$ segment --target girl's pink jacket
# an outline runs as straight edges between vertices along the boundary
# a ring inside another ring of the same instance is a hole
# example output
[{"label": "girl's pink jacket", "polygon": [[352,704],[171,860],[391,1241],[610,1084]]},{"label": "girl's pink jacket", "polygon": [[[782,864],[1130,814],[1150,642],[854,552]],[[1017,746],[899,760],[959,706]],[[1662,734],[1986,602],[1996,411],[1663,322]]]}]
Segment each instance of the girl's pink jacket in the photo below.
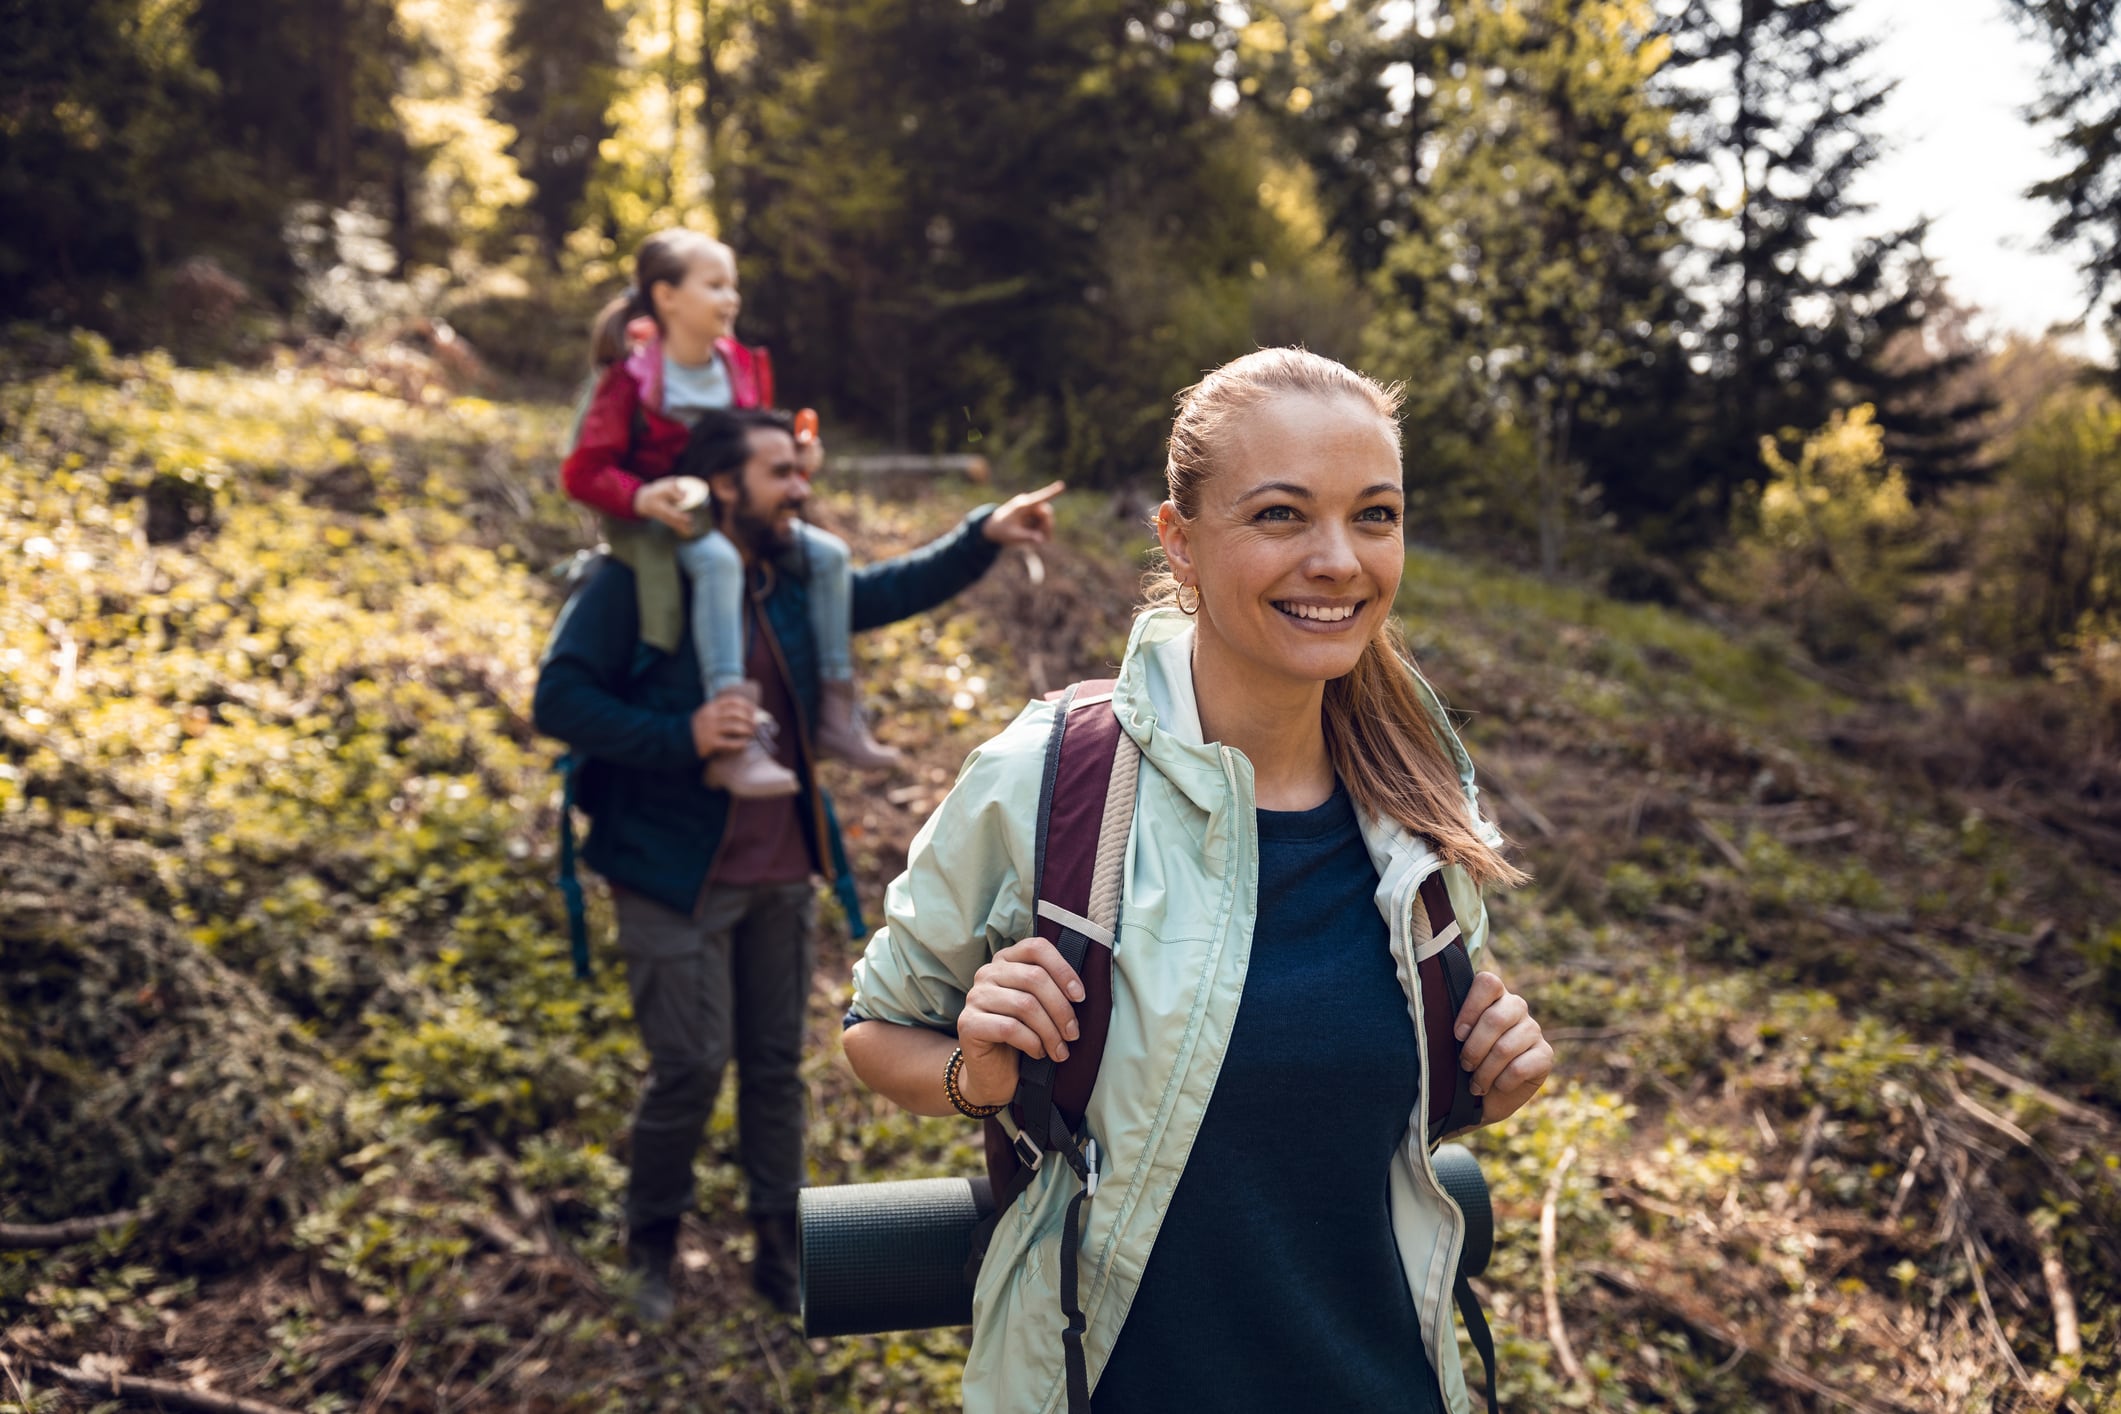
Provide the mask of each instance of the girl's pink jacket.
[{"label": "girl's pink jacket", "polygon": [[[604,370],[594,390],[574,446],[560,469],[562,489],[573,499],[611,515],[632,519],[634,496],[643,483],[671,473],[686,443],[690,429],[663,413],[661,341],[650,339]],[[771,408],[774,397],[773,371],[769,352],[725,336],[714,345],[730,374],[735,409]]]}]

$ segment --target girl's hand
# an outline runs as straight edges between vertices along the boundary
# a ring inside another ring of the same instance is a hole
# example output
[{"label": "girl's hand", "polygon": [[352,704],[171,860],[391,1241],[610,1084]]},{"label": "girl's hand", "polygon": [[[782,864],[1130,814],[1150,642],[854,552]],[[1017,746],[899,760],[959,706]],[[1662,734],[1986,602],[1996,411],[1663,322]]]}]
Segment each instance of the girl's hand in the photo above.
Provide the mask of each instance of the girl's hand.
[{"label": "girl's hand", "polygon": [[976,972],[957,1024],[958,1040],[965,1057],[959,1074],[959,1087],[969,1104],[1007,1103],[1016,1091],[1019,1055],[1064,1060],[1079,1033],[1072,1004],[1086,996],[1081,981],[1050,942],[1034,936],[1001,950]]},{"label": "girl's hand", "polygon": [[1522,997],[1510,992],[1495,973],[1477,973],[1454,1027],[1461,1044],[1461,1065],[1472,1074],[1472,1092],[1483,1097],[1483,1124],[1504,1119],[1524,1105],[1543,1086],[1553,1067],[1553,1051]]},{"label": "girl's hand", "polygon": [[637,518],[661,522],[682,536],[691,536],[693,528],[690,512],[684,506],[685,493],[677,478],[667,477],[643,483],[634,494],[633,511]]}]

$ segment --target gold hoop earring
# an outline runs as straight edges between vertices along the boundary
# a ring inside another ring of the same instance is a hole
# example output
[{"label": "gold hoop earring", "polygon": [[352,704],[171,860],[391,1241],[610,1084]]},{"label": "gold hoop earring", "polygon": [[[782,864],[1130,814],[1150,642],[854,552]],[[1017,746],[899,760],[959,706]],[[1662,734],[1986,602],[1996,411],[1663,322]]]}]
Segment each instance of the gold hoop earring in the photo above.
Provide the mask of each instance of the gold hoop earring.
[{"label": "gold hoop earring", "polygon": [[[1198,586],[1188,583],[1178,585],[1176,600],[1181,613],[1191,616],[1198,614],[1201,601]],[[1190,593],[1190,603],[1188,598]]]}]

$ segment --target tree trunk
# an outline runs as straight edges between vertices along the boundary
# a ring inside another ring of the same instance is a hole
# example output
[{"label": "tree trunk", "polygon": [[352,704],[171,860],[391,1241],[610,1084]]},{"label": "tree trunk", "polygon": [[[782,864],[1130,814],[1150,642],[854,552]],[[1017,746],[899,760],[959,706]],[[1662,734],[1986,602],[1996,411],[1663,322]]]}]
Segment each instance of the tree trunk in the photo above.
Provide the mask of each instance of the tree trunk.
[{"label": "tree trunk", "polygon": [[314,14],[319,30],[319,59],[323,70],[324,126],[322,141],[323,194],[328,205],[336,208],[345,205],[351,180],[352,152],[351,128],[352,118],[351,72],[352,62],[348,40],[349,19],[346,8],[353,0],[319,0]]}]

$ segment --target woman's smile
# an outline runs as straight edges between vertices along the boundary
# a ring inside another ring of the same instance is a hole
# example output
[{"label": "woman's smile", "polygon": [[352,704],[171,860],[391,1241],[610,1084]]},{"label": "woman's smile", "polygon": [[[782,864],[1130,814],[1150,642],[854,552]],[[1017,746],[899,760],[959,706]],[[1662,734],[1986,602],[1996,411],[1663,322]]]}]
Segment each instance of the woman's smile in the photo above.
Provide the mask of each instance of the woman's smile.
[{"label": "woman's smile", "polygon": [[1302,632],[1342,632],[1361,628],[1361,611],[1370,603],[1367,599],[1327,601],[1308,599],[1278,599],[1270,602],[1279,613],[1292,621]]}]

